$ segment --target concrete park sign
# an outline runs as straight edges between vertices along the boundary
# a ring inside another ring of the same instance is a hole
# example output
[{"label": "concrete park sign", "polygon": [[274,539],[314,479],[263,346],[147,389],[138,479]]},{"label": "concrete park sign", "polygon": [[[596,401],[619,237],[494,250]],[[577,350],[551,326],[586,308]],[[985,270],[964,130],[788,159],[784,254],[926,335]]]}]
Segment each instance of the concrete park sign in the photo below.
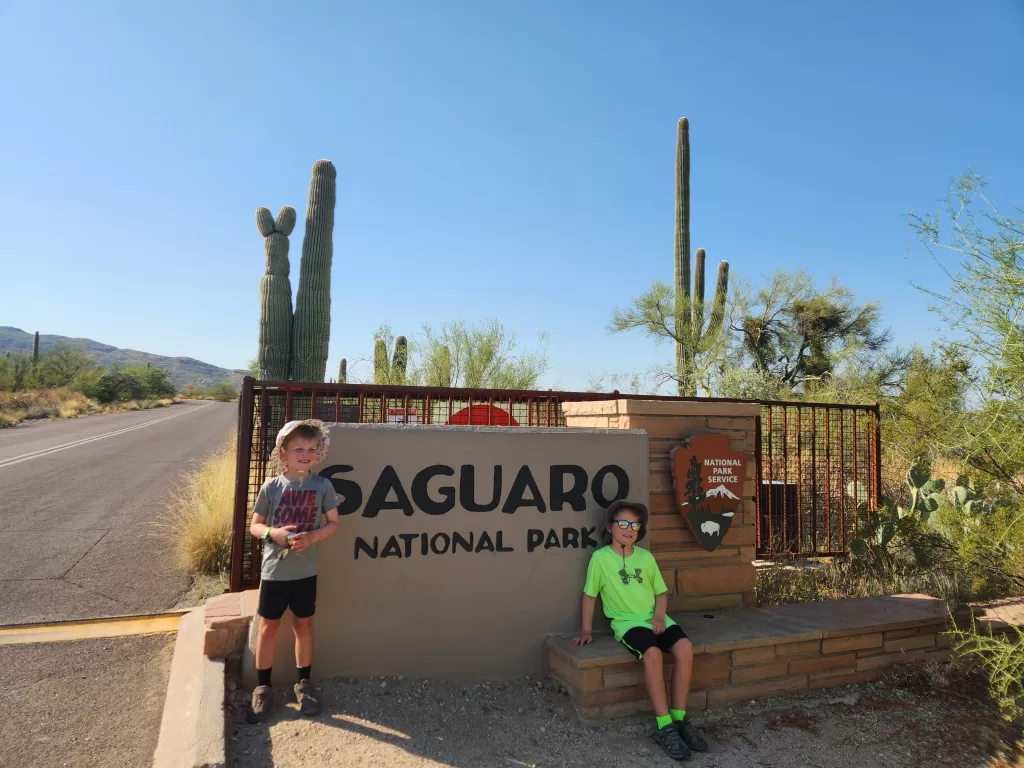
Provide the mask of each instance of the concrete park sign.
[{"label": "concrete park sign", "polygon": [[378,674],[453,678],[503,678],[543,672],[545,636],[577,629],[586,567],[592,552],[603,545],[602,533],[607,505],[620,498],[648,501],[648,435],[636,430],[453,426],[408,426],[333,424],[330,451],[318,471],[332,482],[339,496],[340,532],[319,545],[314,667],[321,676]]},{"label": "concrete park sign", "polygon": [[720,434],[706,434],[691,438],[685,446],[674,448],[670,455],[677,508],[698,541],[705,550],[713,551],[720,545],[742,503],[747,457],[744,452],[732,450],[728,436]]}]

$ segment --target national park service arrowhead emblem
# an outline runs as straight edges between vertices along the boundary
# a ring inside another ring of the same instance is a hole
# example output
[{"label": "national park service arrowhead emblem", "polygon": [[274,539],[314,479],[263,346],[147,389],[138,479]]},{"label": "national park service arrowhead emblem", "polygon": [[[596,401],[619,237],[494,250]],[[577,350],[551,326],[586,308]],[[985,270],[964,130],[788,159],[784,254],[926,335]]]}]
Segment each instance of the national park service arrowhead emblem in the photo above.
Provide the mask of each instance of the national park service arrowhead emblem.
[{"label": "national park service arrowhead emblem", "polygon": [[706,434],[693,437],[685,445],[671,449],[670,458],[677,509],[704,550],[713,551],[718,547],[729,529],[734,516],[741,509],[743,498],[743,487],[746,474],[747,457],[744,452],[732,450],[728,436],[720,434]]}]

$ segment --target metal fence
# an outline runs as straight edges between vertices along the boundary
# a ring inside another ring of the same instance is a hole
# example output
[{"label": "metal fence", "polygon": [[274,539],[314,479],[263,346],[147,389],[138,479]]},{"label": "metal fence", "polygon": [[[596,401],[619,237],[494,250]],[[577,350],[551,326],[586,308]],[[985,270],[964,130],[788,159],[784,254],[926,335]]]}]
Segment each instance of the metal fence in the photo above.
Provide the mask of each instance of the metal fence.
[{"label": "metal fence", "polygon": [[756,519],[757,551],[761,557],[829,556],[846,554],[850,541],[878,506],[881,469],[881,454],[878,406],[766,402],[762,404],[762,413],[757,433],[758,511]]},{"label": "metal fence", "polygon": [[[358,423],[565,427],[562,402],[611,399],[706,400],[694,398],[585,392],[521,391],[259,381],[245,377],[239,401],[238,440],[232,538],[230,584],[232,591],[258,586],[263,543],[248,535],[252,505],[266,476],[267,464],[278,430],[287,420],[313,418],[336,423]],[[770,557],[803,554],[842,554],[858,522],[877,504],[879,465],[877,406],[810,405],[791,403],[762,403],[758,445],[757,549],[760,556]],[[857,505],[842,496],[848,483],[855,482]]]}]

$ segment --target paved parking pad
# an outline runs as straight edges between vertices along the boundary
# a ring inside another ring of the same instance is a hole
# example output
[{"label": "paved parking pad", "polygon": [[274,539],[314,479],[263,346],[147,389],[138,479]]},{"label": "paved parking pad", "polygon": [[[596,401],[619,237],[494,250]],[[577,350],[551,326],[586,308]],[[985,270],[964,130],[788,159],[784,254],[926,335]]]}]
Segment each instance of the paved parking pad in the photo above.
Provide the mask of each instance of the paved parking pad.
[{"label": "paved parking pad", "polygon": [[137,768],[151,764],[158,737],[175,636],[163,635],[0,646],[0,766],[63,767]]}]

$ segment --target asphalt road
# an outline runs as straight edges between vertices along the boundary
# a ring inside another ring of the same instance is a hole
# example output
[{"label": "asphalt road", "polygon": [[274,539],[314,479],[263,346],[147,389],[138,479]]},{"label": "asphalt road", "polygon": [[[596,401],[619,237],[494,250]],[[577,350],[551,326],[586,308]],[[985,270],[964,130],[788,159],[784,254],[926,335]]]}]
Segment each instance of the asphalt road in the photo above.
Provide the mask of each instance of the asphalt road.
[{"label": "asphalt road", "polygon": [[0,625],[153,612],[171,609],[190,586],[186,573],[177,566],[158,526],[166,512],[169,493],[185,474],[225,441],[236,424],[236,404],[194,401],[163,408],[48,422],[0,430],[0,610]]}]

